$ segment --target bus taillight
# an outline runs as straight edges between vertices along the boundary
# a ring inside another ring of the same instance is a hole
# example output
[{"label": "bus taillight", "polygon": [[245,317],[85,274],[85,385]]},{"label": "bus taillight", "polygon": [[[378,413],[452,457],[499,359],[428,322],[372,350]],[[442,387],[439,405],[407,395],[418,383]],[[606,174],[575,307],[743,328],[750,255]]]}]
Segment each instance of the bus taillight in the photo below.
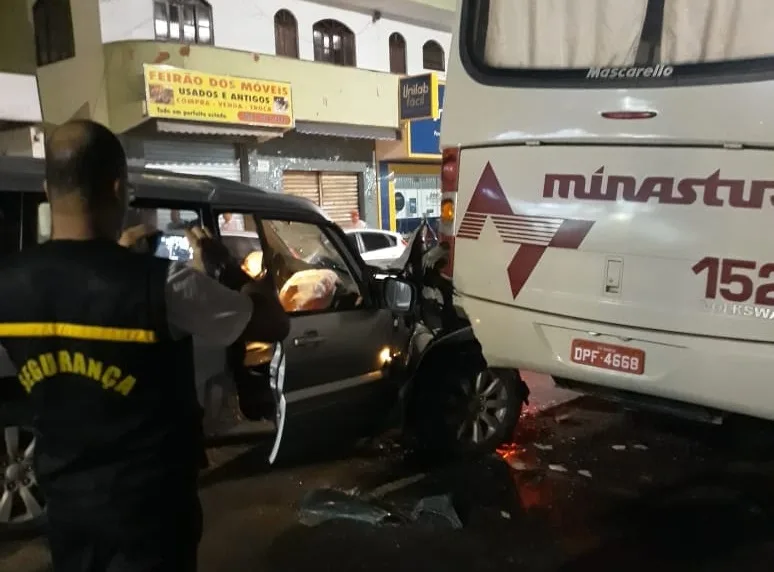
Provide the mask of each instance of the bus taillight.
[{"label": "bus taillight", "polygon": [[453,272],[455,237],[454,232],[458,183],[458,163],[459,151],[457,147],[443,149],[441,172],[441,213],[439,224],[439,242],[448,244],[449,250],[449,263],[442,269],[443,274],[451,279]]}]

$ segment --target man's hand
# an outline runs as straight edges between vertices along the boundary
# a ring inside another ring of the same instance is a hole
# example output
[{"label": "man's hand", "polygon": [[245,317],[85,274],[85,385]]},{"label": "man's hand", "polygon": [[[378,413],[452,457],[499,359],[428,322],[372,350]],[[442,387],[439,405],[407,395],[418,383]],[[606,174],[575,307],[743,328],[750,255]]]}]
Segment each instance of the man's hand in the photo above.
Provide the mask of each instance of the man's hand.
[{"label": "man's hand", "polygon": [[155,228],[146,224],[141,224],[130,227],[124,231],[119,239],[119,245],[128,248],[133,248],[142,240],[151,236],[157,232]]},{"label": "man's hand", "polygon": [[193,251],[193,257],[191,263],[194,268],[212,277],[217,277],[221,269],[228,264],[233,262],[233,258],[228,250],[223,244],[213,237],[212,233],[205,227],[193,227],[185,230],[185,234],[188,240],[190,246]]}]

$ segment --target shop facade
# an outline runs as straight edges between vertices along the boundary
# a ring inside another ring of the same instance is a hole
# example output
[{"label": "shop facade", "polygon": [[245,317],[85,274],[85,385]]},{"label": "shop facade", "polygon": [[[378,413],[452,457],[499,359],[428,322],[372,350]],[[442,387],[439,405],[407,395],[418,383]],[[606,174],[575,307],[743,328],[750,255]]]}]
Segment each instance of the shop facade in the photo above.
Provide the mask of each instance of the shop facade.
[{"label": "shop facade", "polygon": [[421,87],[420,92],[426,87],[431,96],[427,101],[425,112],[408,111],[406,97],[403,90],[400,91],[400,106],[403,116],[420,115],[420,118],[410,118],[402,121],[400,140],[395,142],[378,142],[376,146],[379,196],[379,228],[396,231],[406,234],[410,233],[425,219],[435,228],[440,216],[441,190],[440,177],[441,167],[440,131],[445,85],[434,76],[429,75],[406,79]]},{"label": "shop facade", "polygon": [[89,117],[103,123],[122,136],[131,164],[195,175],[215,176],[248,184],[269,191],[298,194],[316,202],[335,221],[346,226],[354,209],[372,226],[378,225],[378,197],[376,181],[375,141],[398,139],[397,76],[318,62],[222,49],[217,47],[142,40],[101,44],[97,34],[89,39],[99,51],[91,56],[81,51],[67,61],[37,69],[44,120],[55,125],[73,117]]},{"label": "shop facade", "polygon": [[311,126],[298,121],[296,129],[279,138],[252,147],[247,154],[249,184],[265,190],[283,192],[305,197],[319,205],[336,222],[345,228],[349,223],[351,210],[358,211],[361,218],[373,226],[378,225],[378,204],[375,163],[375,142],[381,139],[397,140],[397,131],[393,129],[359,129],[347,126]]},{"label": "shop facade", "polygon": [[[125,134],[124,138],[132,163],[147,167],[194,175],[212,176],[245,183],[267,191],[290,193],[310,200],[321,207],[334,222],[347,227],[353,210],[372,225],[378,219],[374,146],[376,139],[397,140],[397,129],[296,122],[293,114],[292,85],[288,83],[207,74],[163,66],[146,65],[144,73],[146,122]],[[174,80],[184,75],[199,96],[175,98],[180,89]],[[226,95],[243,103],[237,113],[219,111]],[[243,230],[242,218],[233,222],[236,230]],[[259,98],[259,103],[245,108],[244,102]],[[210,85],[229,86],[225,92],[220,88],[208,89]],[[188,117],[209,120],[191,122]],[[242,86],[254,86],[252,91]]]}]

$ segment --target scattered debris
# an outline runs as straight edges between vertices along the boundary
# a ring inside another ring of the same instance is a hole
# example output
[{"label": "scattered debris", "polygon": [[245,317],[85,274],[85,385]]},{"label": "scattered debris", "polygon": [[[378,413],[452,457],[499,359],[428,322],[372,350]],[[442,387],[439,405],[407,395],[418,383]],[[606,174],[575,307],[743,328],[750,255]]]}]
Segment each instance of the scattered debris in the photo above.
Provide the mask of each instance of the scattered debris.
[{"label": "scattered debris", "polygon": [[517,471],[527,471],[533,469],[529,465],[520,459],[516,457],[512,457],[507,460],[508,465],[513,469]]},{"label": "scattered debris", "polygon": [[426,473],[420,473],[415,475],[407,477],[390,482],[384,484],[363,495],[362,498],[366,500],[371,499],[378,499],[414,484],[422,480],[426,477]]},{"label": "scattered debris", "polygon": [[649,449],[646,445],[640,444],[637,444],[633,445],[634,450],[635,449],[645,451]]},{"label": "scattered debris", "polygon": [[299,521],[306,526],[316,526],[326,521],[339,519],[360,521],[374,525],[405,522],[411,520],[404,515],[396,514],[386,507],[381,506],[374,502],[370,502],[343,491],[331,489],[316,489],[308,492],[301,501],[299,512]]},{"label": "scattered debris", "polygon": [[556,415],[554,419],[556,423],[561,423],[566,421],[570,419],[571,418],[571,414],[567,413],[561,413],[563,414]]},{"label": "scattered debris", "polygon": [[419,501],[412,512],[411,517],[414,521],[419,522],[438,525],[443,524],[449,525],[454,529],[461,529],[463,525],[448,495],[434,496],[424,498]]},{"label": "scattered debris", "polygon": [[360,497],[341,490],[329,489],[317,489],[307,493],[301,501],[298,516],[302,525],[313,527],[330,520],[352,520],[374,525],[396,525],[414,523],[448,526],[461,529],[463,525],[448,495],[427,497],[420,500],[409,515],[399,509],[380,502],[373,495],[369,498]]},{"label": "scattered debris", "polygon": [[553,445],[549,444],[547,444],[533,443],[534,447],[540,450],[546,451],[549,450],[553,450]]},{"label": "scattered debris", "polygon": [[500,513],[502,518],[510,520],[511,518],[511,514],[505,511],[501,511]]},{"label": "scattered debris", "polygon": [[627,449],[627,446],[625,445],[612,445],[611,449],[618,451],[623,451]]},{"label": "scattered debris", "polygon": [[567,470],[563,465],[557,464],[549,464],[548,467],[552,471],[565,473]]},{"label": "scattered debris", "polygon": [[582,470],[578,470],[578,474],[585,477],[590,478],[592,477],[592,473],[589,471],[584,469]]}]

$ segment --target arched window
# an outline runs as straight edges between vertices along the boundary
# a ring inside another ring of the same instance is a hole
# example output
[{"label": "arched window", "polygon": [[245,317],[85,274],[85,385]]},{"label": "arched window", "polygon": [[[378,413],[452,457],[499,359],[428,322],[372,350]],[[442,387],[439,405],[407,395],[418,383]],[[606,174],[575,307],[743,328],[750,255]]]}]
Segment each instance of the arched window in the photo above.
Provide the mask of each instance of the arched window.
[{"label": "arched window", "polygon": [[154,4],[154,15],[155,35],[157,40],[179,42],[190,44],[213,44],[212,9],[208,3],[203,0],[156,0]]},{"label": "arched window", "polygon": [[275,39],[275,51],[276,55],[294,58],[298,59],[299,55],[298,36],[297,20],[289,10],[281,9],[275,13],[274,17]]},{"label": "arched window", "polygon": [[394,32],[389,37],[390,72],[397,74],[407,74],[406,51],[406,43],[404,38],[401,34]]},{"label": "arched window", "polygon": [[436,41],[430,40],[423,45],[423,65],[424,69],[445,72],[445,54],[443,48]]},{"label": "arched window", "polygon": [[37,64],[41,66],[58,62],[75,56],[73,25],[72,23],[70,0],[37,0],[33,6],[33,19],[36,47]]},{"label": "arched window", "polygon": [[349,28],[340,22],[332,19],[327,19],[316,22],[313,27],[314,57],[315,61],[321,61],[346,66],[356,66],[356,57],[355,36]]}]

